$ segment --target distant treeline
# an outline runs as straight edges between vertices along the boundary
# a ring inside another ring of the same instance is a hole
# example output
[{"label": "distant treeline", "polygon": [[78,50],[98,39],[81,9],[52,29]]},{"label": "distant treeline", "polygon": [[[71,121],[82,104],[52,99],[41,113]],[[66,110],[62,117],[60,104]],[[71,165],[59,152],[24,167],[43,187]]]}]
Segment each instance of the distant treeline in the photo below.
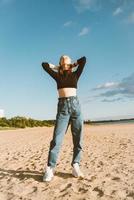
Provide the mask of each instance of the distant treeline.
[{"label": "distant treeline", "polygon": [[[8,119],[5,117],[0,118],[0,127],[13,127],[17,128],[34,127],[40,127],[47,126],[49,127],[54,125],[55,124],[55,120],[37,120],[32,118],[28,118],[20,116],[17,116],[13,117],[9,119]],[[134,120],[134,118],[130,118],[132,119],[127,119],[111,120],[104,120],[98,121],[84,120],[85,125],[86,124],[90,124],[90,125],[94,124],[114,122],[121,122],[130,120]]]},{"label": "distant treeline", "polygon": [[19,116],[15,116],[15,117],[8,119],[5,117],[0,118],[0,127],[13,127],[18,128],[33,127],[37,127],[41,126],[39,127],[48,126],[53,126],[55,122],[55,120],[37,120],[30,118],[23,117]]},{"label": "distant treeline", "polygon": [[95,121],[87,120],[83,122],[86,124],[91,124],[102,123],[106,123],[109,122],[107,123],[114,122],[124,122],[130,120],[128,121],[132,120],[133,122],[134,118],[129,118],[131,119],[125,119],[111,120],[103,120]]}]

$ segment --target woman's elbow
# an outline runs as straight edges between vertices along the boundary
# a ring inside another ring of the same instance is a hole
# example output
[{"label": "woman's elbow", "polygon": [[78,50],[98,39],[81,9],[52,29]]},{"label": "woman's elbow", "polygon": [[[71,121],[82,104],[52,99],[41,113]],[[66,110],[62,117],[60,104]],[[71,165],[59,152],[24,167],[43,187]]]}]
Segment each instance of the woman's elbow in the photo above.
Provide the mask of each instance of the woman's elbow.
[{"label": "woman's elbow", "polygon": [[50,65],[46,62],[42,62],[41,65],[46,67]]},{"label": "woman's elbow", "polygon": [[42,62],[41,65],[42,66],[44,70],[48,68],[49,66],[50,65],[46,62]]},{"label": "woman's elbow", "polygon": [[86,63],[86,58],[87,57],[83,56],[83,63]]}]

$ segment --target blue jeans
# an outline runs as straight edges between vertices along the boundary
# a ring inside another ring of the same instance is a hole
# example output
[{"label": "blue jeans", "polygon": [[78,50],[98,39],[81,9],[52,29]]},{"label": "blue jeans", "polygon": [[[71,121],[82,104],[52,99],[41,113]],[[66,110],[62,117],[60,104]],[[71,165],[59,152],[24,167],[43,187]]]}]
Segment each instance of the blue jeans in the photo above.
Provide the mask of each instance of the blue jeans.
[{"label": "blue jeans", "polygon": [[71,130],[73,142],[73,156],[71,164],[72,167],[74,162],[75,164],[76,162],[80,164],[81,154],[82,150],[83,138],[83,115],[81,109],[81,105],[79,101],[78,96],[70,96],[68,97],[62,97],[58,98],[57,112],[56,117],[56,121],[53,133],[53,137],[50,143],[49,150],[48,160],[47,165],[55,168],[58,157],[59,152],[64,136],[65,133],[67,132],[69,124],[71,124]]}]

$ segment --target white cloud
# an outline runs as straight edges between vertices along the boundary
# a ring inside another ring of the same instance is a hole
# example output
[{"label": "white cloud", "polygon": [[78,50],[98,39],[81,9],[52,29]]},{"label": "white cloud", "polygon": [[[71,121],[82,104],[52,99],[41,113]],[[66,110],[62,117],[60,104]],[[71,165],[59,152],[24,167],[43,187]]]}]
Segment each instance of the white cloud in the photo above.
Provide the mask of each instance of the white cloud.
[{"label": "white cloud", "polygon": [[78,12],[79,12],[90,9],[92,2],[92,0],[74,0],[75,4],[75,7]]},{"label": "white cloud", "polygon": [[106,89],[113,88],[117,87],[119,83],[111,82],[107,82],[107,83],[99,85],[95,88],[92,90],[101,89]]},{"label": "white cloud", "polygon": [[0,109],[0,117],[4,117],[4,110],[2,109]]},{"label": "white cloud", "polygon": [[83,27],[79,34],[77,35],[82,36],[88,34],[90,29],[88,28],[90,27]]},{"label": "white cloud", "polygon": [[64,23],[63,26],[67,27],[71,25],[72,23],[72,21],[68,21]]},{"label": "white cloud", "polygon": [[[133,73],[129,76],[124,78],[119,82],[115,83],[117,82],[109,82],[99,85],[96,87],[90,90],[95,91],[101,91],[102,89],[107,90],[103,92],[98,94],[89,96],[88,98],[91,102],[92,101],[97,98],[104,97],[110,98],[117,97],[114,99],[103,99],[102,101],[108,102],[109,101],[117,101],[122,99],[123,101],[126,97],[127,98],[134,100],[134,73]],[[118,96],[119,94],[119,98]]]},{"label": "white cloud", "polygon": [[75,8],[78,13],[80,13],[88,10],[91,11],[97,11],[101,9],[101,8],[105,8],[109,7],[109,8],[114,6],[116,8],[114,12],[113,11],[113,16],[115,16],[121,14],[123,12],[127,11],[132,10],[132,9],[134,6],[134,0],[111,0],[107,1],[101,0],[103,1],[99,0],[72,0],[74,8]]},{"label": "white cloud", "polygon": [[104,98],[102,101],[103,102],[113,102],[118,101],[123,99],[120,97],[117,98],[109,99]]},{"label": "white cloud", "polygon": [[91,11],[96,10],[100,9],[100,5],[98,0],[73,0],[74,6],[78,13],[80,13],[87,10],[93,10]]},{"label": "white cloud", "polygon": [[119,7],[117,8],[116,9],[113,13],[113,17],[114,16],[118,15],[123,12],[123,10]]}]

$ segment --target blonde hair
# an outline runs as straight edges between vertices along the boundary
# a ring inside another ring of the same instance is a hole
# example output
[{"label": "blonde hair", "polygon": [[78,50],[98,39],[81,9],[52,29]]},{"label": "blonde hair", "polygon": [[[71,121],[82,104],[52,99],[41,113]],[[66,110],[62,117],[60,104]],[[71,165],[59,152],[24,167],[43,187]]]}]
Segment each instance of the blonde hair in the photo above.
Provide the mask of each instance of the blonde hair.
[{"label": "blonde hair", "polygon": [[67,63],[70,64],[71,64],[71,58],[67,55],[62,55],[60,58],[59,65],[61,65],[61,63],[62,59],[67,58],[69,62]]},{"label": "blonde hair", "polygon": [[63,55],[60,57],[59,64],[60,65],[56,65],[49,63],[49,66],[53,69],[58,70],[59,75],[60,74],[63,74],[63,69],[61,63],[62,59],[67,58],[68,58],[68,63],[66,63],[70,65],[70,70],[69,68],[68,73],[71,73],[72,69],[73,65],[72,67],[71,60],[71,58],[67,55]]}]

